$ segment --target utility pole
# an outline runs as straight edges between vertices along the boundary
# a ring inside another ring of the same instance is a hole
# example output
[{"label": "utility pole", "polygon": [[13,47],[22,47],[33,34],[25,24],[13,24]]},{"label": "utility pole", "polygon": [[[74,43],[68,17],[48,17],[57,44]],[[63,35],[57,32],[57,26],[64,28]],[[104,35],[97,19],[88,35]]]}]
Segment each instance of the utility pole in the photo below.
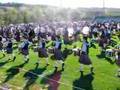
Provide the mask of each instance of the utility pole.
[{"label": "utility pole", "polygon": [[103,0],[103,14],[106,15],[106,9],[105,4],[105,0]]},{"label": "utility pole", "polygon": [[60,4],[59,4],[62,9],[62,5],[63,1],[61,0],[59,0]]}]

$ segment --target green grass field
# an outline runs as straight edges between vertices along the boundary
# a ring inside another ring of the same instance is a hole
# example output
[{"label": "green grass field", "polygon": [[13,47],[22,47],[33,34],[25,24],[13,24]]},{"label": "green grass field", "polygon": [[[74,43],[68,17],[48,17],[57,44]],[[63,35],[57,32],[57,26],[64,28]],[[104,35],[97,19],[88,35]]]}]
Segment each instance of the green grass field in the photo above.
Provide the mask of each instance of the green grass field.
[{"label": "green grass field", "polygon": [[[63,71],[61,71],[61,65],[60,67],[58,71],[59,72],[54,73],[54,67],[53,69],[54,60],[52,60],[49,58],[50,65],[48,67],[44,67],[46,66],[45,59],[42,59],[42,63],[40,64],[38,68],[36,68],[37,57],[37,53],[33,52],[33,50],[30,50],[30,59],[29,63],[25,64],[23,60],[23,56],[18,54],[17,50],[14,51],[15,55],[16,53],[17,58],[15,62],[6,62],[7,54],[5,58],[1,58],[0,61],[0,86],[3,87],[7,86],[11,88],[13,90],[120,90],[120,78],[116,77],[115,75],[118,68],[114,62],[114,60],[111,61],[101,57],[102,58],[98,58],[97,55],[101,54],[100,53],[98,45],[96,43],[96,49],[94,48],[90,48],[90,57],[93,63],[93,65],[95,69],[95,74],[93,75],[90,74],[89,67],[85,66],[84,67],[84,75],[82,78],[80,72],[79,73],[80,63],[79,64],[78,59],[77,55],[76,57],[72,54],[67,57],[65,61],[65,70]],[[81,46],[81,42],[77,42],[72,45],[68,45],[67,47],[73,47],[73,45]],[[2,54],[0,54],[0,57],[2,57]],[[118,41],[117,37],[115,40]]]}]

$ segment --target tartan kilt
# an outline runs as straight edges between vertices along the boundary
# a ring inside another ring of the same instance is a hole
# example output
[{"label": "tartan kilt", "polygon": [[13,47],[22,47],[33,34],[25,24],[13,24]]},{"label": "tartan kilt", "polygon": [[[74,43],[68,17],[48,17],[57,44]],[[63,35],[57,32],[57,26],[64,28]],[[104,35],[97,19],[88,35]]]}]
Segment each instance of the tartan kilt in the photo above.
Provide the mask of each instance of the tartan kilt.
[{"label": "tartan kilt", "polygon": [[99,44],[100,47],[104,47],[104,45],[103,41],[100,41]]},{"label": "tartan kilt", "polygon": [[26,56],[27,55],[29,54],[29,51],[24,49],[21,49],[21,53]]},{"label": "tartan kilt", "polygon": [[53,41],[56,40],[56,36],[55,35],[51,35],[51,38]]},{"label": "tartan kilt", "polygon": [[120,68],[120,56],[119,54],[117,61],[116,59],[116,63]]},{"label": "tartan kilt", "polygon": [[20,37],[15,37],[15,39],[18,43],[20,41]]},{"label": "tartan kilt", "polygon": [[13,49],[11,48],[7,48],[6,50],[7,54],[12,54],[13,53]]},{"label": "tartan kilt", "polygon": [[104,48],[104,45],[107,44],[107,39],[105,38],[103,39],[101,39],[99,43],[99,46],[103,48]]},{"label": "tartan kilt", "polygon": [[104,43],[107,44],[108,40],[108,38],[106,36],[104,39]]},{"label": "tartan kilt", "polygon": [[46,39],[46,33],[42,33],[41,32],[40,37]]},{"label": "tartan kilt", "polygon": [[38,56],[43,58],[44,57],[48,57],[47,50],[44,48],[39,48],[38,51]]},{"label": "tartan kilt", "polygon": [[88,65],[92,64],[92,63],[88,55],[87,54],[82,52],[80,56],[79,61],[81,64]]},{"label": "tartan kilt", "polygon": [[27,39],[31,42],[33,41],[33,38],[31,36]]},{"label": "tartan kilt", "polygon": [[54,54],[56,60],[63,60],[63,56],[61,50],[57,49],[55,49]]}]

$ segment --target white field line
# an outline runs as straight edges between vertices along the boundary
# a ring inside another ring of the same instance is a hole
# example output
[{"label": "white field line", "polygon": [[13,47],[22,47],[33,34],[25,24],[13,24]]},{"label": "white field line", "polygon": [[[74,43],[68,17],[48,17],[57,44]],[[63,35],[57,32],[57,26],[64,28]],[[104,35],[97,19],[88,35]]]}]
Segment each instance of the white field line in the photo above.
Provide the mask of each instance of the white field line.
[{"label": "white field line", "polygon": [[[47,73],[44,73],[40,75],[35,74],[37,73],[30,72],[30,73],[39,77],[40,78],[44,78],[48,80],[55,81],[53,82],[59,83],[63,85],[75,88],[79,90],[86,90],[75,86],[64,83],[60,81],[57,81],[53,79],[51,79],[45,76]],[[26,72],[29,71],[23,68],[21,68],[21,72],[22,71]],[[9,69],[11,67],[9,66],[2,66],[5,68]],[[23,89],[20,87],[18,87],[18,89]],[[47,72],[53,72],[51,70]],[[12,85],[15,87],[17,86]]]},{"label": "white field line", "polygon": [[[22,90],[22,88],[14,85],[13,84],[5,83],[7,86],[10,86],[8,87],[4,87],[5,86],[0,85],[0,90],[13,90],[9,88],[10,87],[14,87],[15,88],[18,90]],[[1,76],[1,78],[5,79],[4,78],[4,77]],[[2,81],[0,81],[0,84],[2,84]]]}]

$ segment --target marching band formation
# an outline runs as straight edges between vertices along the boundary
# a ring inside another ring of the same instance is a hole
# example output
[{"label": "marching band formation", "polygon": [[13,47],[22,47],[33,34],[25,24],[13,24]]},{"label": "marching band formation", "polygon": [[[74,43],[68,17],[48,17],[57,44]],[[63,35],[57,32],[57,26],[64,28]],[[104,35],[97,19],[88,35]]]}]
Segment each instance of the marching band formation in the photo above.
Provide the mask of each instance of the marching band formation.
[{"label": "marching band formation", "polygon": [[[63,65],[62,66],[62,70],[64,70],[64,66],[65,66],[63,53],[62,48],[63,45],[67,45],[76,42],[82,42],[82,46],[78,48],[73,46],[70,50],[74,53],[79,57],[80,67],[80,72],[83,73],[83,65],[88,65],[90,68],[90,72],[93,73],[94,73],[94,68],[92,64],[92,61],[89,56],[89,52],[93,52],[88,49],[94,44],[98,44],[101,49],[100,48],[101,54],[102,54],[106,56],[113,57],[113,58],[118,66],[118,70],[117,75],[120,76],[120,44],[119,42],[115,43],[112,41],[112,37],[115,36],[120,40],[120,23],[111,22],[109,23],[96,23],[92,24],[87,22],[82,22],[78,21],[80,22],[70,22],[66,24],[66,23],[61,22],[41,23],[33,23],[23,24],[25,23],[15,25],[11,24],[7,26],[1,26],[0,29],[0,53],[2,53],[5,58],[7,53],[7,59],[15,61],[17,57],[14,53],[14,45],[16,44],[20,54],[21,54],[24,56],[24,60],[27,64],[29,62],[30,58],[29,59],[29,54],[30,46],[33,47],[33,50],[38,53],[38,61],[35,63],[39,65],[41,63],[41,59],[44,58],[46,58],[46,65],[49,65],[49,54],[53,54],[55,61],[54,66],[57,71],[58,65],[59,64]],[[52,42],[51,46],[49,46],[48,48],[47,43]],[[109,46],[111,46],[114,48],[109,48]]]}]

